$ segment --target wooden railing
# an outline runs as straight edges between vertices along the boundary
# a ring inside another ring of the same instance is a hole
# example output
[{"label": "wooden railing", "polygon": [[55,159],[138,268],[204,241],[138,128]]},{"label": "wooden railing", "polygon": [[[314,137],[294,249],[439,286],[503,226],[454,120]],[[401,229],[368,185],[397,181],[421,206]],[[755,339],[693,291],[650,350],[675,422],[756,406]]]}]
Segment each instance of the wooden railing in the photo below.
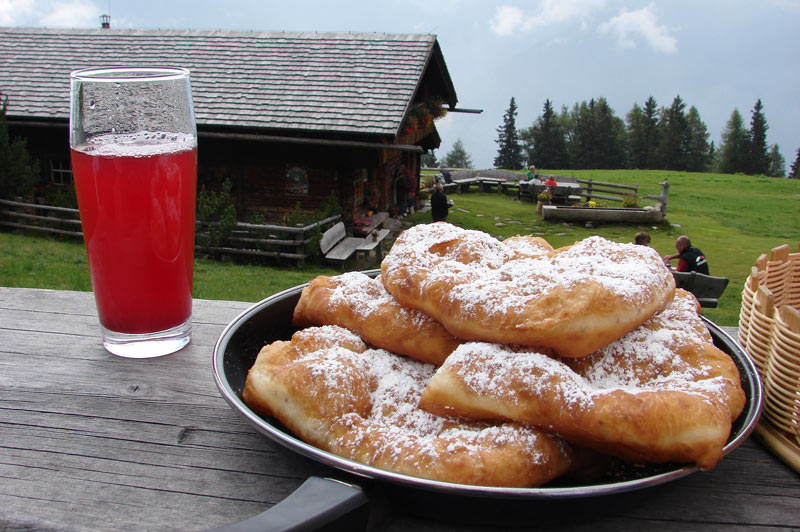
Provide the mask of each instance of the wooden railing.
[{"label": "wooden railing", "polygon": [[[237,222],[231,235],[215,246],[203,245],[210,240],[208,229],[218,224],[214,222],[196,221],[196,252],[223,255],[242,255],[279,259],[288,259],[302,264],[307,258],[318,255],[318,246],[311,245],[317,242],[325,230],[340,220],[341,216],[335,215],[308,225],[300,225],[293,227]],[[34,204],[17,201],[0,200],[0,226],[61,235],[82,238],[79,210],[75,209]]]},{"label": "wooden railing", "polygon": [[598,199],[612,201],[623,202],[626,196],[636,196],[638,200],[638,185],[628,185],[581,179],[577,179],[577,182],[581,184],[581,195],[585,197],[587,201]]}]

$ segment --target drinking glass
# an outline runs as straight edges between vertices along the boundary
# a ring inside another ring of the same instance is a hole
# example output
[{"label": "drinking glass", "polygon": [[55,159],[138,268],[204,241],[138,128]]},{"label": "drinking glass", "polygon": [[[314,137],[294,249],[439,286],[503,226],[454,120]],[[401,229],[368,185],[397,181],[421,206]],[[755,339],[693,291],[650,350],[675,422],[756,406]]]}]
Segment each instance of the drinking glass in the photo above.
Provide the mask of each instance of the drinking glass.
[{"label": "drinking glass", "polygon": [[92,282],[105,348],[115,355],[130,358],[147,358],[165,355],[179,350],[190,341],[191,325],[197,158],[197,137],[188,70],[179,68],[106,68],[77,70],[71,73],[70,124],[70,147],[72,168]]}]

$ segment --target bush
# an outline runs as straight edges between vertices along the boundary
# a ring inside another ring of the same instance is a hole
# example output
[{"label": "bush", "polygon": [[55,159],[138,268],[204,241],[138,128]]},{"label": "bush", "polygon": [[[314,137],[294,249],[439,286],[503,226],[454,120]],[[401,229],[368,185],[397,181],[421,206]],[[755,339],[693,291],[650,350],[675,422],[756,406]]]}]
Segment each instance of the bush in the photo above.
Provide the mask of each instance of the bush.
[{"label": "bush", "polygon": [[7,98],[0,103],[0,198],[12,199],[18,196],[29,196],[33,191],[34,184],[39,172],[38,162],[31,162],[25,139],[17,138],[11,140],[6,119]]},{"label": "bush", "polygon": [[197,231],[196,238],[198,245],[205,247],[220,247],[231,235],[237,223],[237,212],[235,206],[230,198],[231,184],[230,180],[226,178],[221,185],[221,191],[217,193],[208,190],[202,186],[197,199],[197,217],[198,221],[204,222]]},{"label": "bush", "polygon": [[71,184],[63,185],[59,185],[52,183],[37,187],[37,196],[42,197],[45,204],[51,206],[77,209],[78,207],[76,194],[74,188]]}]

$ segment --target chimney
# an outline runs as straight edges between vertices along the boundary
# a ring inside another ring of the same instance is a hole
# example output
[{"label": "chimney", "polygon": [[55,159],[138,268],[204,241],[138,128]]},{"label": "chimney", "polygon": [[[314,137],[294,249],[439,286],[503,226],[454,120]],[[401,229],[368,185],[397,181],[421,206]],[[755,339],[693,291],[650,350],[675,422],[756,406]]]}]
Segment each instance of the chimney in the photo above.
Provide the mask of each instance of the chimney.
[{"label": "chimney", "polygon": [[101,22],[101,28],[104,29],[109,29],[110,27],[110,16],[105,14],[100,16]]}]

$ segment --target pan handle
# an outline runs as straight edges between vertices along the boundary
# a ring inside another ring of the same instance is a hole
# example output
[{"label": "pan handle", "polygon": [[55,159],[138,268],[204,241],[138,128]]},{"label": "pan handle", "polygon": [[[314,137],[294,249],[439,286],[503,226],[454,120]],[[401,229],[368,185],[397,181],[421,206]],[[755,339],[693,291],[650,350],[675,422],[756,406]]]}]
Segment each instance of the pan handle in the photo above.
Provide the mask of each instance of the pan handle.
[{"label": "pan handle", "polygon": [[[363,490],[359,487],[336,480],[312,476],[284,500],[258,515],[243,521],[211,530],[208,532],[269,532],[288,531],[299,532],[316,530],[337,520],[350,515],[355,510],[367,504],[369,500]],[[365,515],[361,529],[365,528],[367,520]],[[348,526],[349,531],[355,529]]]}]

